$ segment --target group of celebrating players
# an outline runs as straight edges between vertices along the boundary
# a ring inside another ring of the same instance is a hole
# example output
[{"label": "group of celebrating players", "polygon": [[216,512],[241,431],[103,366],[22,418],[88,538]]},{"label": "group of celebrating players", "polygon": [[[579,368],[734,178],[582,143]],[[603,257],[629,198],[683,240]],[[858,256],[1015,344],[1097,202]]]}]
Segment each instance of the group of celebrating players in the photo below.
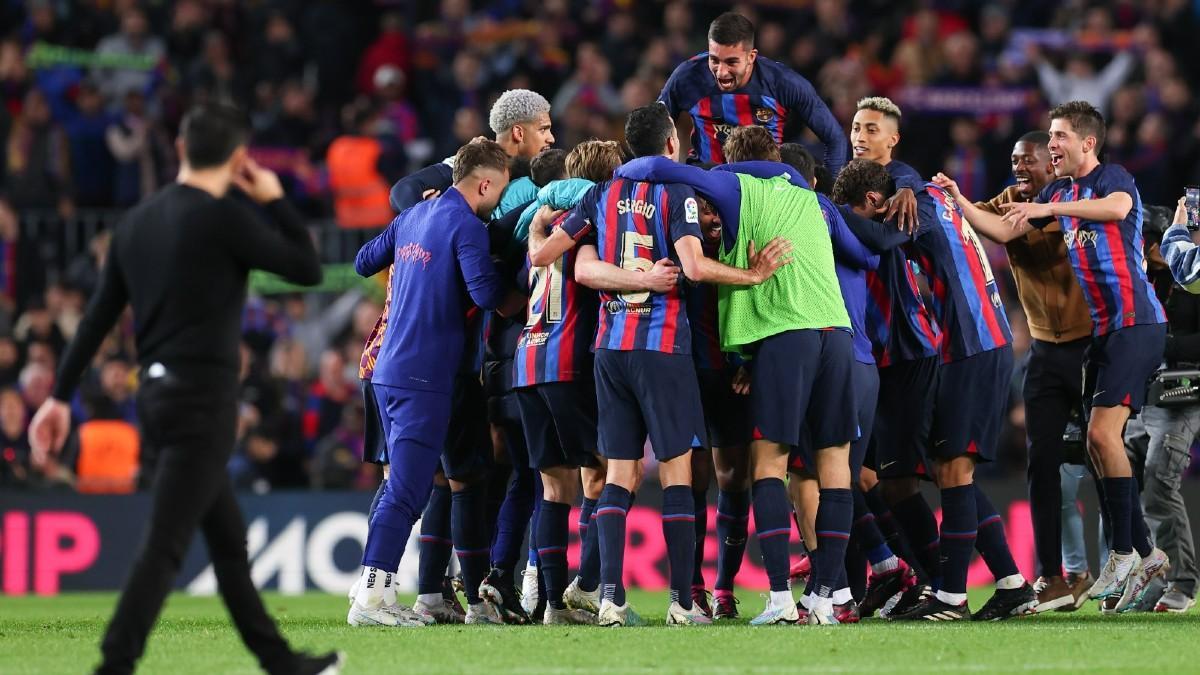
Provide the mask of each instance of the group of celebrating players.
[{"label": "group of celebrating players", "polygon": [[[879,612],[892,620],[997,620],[1051,609],[1074,609],[1093,597],[1107,614],[1130,608],[1169,564],[1148,534],[1121,437],[1126,420],[1140,408],[1166,338],[1165,313],[1144,273],[1139,192],[1125,169],[1098,161],[1106,126],[1092,105],[1074,101],[1050,111],[1050,132],[1030,131],[1013,148],[1015,187],[993,202],[974,204],[942,173],[928,182],[893,156],[902,112],[886,97],[860,100],[848,140],[809,83],[782,65],[757,55],[751,22],[727,12],[709,26],[709,51],[678,66],[657,102],[629,113],[624,143],[592,139],[564,153],[553,144],[548,101],[528,89],[504,92],[489,115],[496,140],[476,139],[451,158],[404,178],[392,191],[396,220],[359,252],[355,267],[364,277],[389,270],[387,305],[364,351],[360,372],[368,412],[379,416],[366,459],[388,465],[371,513],[361,576],[350,593],[350,625],[420,626],[436,622],[639,625],[622,583],[626,517],[642,479],[645,441],[657,458],[670,585],[667,625],[701,625],[739,615],[733,584],[745,552],[750,508],[771,593],[752,625],[850,623]],[[1014,365],[1010,327],[979,234],[1003,242],[1059,229],[1057,255],[1073,268],[1092,318],[1086,382],[1076,398],[1088,412],[1087,443],[1111,533],[1110,554],[1098,578],[1065,582],[1056,568],[1031,585],[1017,570],[998,512],[973,479],[975,464],[994,459]],[[397,601],[394,577],[417,517],[421,518],[417,603],[410,609]],[[703,574],[708,485],[717,481],[717,573],[711,604]],[[977,550],[996,579],[995,594],[973,614],[966,603],[967,568]],[[785,121],[795,112],[818,134],[826,148],[823,166],[801,145],[783,142]],[[582,492],[579,573],[569,579],[567,553],[570,511]],[[674,116],[687,110],[694,124],[689,162],[681,164]],[[854,598],[850,540],[870,564],[865,590]],[[787,547],[794,517],[809,556],[793,567]],[[919,486],[932,479],[941,495],[941,528]],[[452,553],[459,562],[465,611],[447,569]],[[515,589],[527,524],[530,543],[521,594]],[[790,592],[791,578],[808,578],[799,603]]]}]

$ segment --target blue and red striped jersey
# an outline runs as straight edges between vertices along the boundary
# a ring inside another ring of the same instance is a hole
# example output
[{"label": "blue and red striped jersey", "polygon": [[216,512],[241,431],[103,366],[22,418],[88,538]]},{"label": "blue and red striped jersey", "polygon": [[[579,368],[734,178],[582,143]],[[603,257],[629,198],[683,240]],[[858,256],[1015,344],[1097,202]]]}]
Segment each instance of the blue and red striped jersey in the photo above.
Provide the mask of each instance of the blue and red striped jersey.
[{"label": "blue and red striped jersey", "polygon": [[[586,227],[593,227],[599,259],[628,270],[649,270],[658,259],[669,258],[678,263],[673,242],[687,235],[700,239],[698,206],[693,188],[678,184],[656,184],[619,178],[593,187],[571,212],[561,227],[574,238]],[[685,304],[685,284],[678,284],[666,293],[640,292],[620,293],[603,291],[599,294],[600,308],[594,348],[626,351],[647,350],[689,355],[691,347],[691,334]]]},{"label": "blue and red striped jersey", "polygon": [[[550,266],[528,268],[529,302],[527,320],[518,340],[514,358],[513,375],[514,387],[524,387],[550,382],[571,381],[590,374],[592,369],[591,346],[596,330],[598,300],[596,292],[575,280],[576,249],[572,247]],[[591,230],[590,226],[573,233],[576,241],[586,238]],[[565,214],[553,224],[558,228],[566,218]]]},{"label": "blue and red striped jersey", "polygon": [[[659,96],[673,116],[685,111],[692,117],[693,125],[689,158],[704,163],[725,163],[722,146],[729,132],[739,126],[761,125],[770,132],[778,144],[799,138],[785,139],[785,125],[792,114],[811,128],[825,146],[825,164],[835,176],[848,159],[849,145],[841,126],[809,81],[788,67],[761,56],[756,58],[750,78],[746,85],[734,92],[725,93],[720,90],[708,64],[708,52],[697,55],[679,65],[671,75]],[[796,125],[796,136],[803,128]]]},{"label": "blue and red striped jersey", "polygon": [[918,225],[911,251],[929,282],[932,297],[933,313],[942,331],[941,351],[943,362],[958,361],[980,353],[1003,347],[1011,342],[1011,330],[987,256],[974,231],[966,221],[961,210],[950,195],[934,184],[928,184],[916,194],[918,210]]},{"label": "blue and red striped jersey", "polygon": [[879,367],[886,367],[898,362],[918,360],[937,355],[940,347],[941,335],[925,304],[911,263],[905,256],[902,249],[896,248],[881,253],[878,269],[867,272],[866,331],[871,342],[872,351]]},{"label": "blue and red striped jersey", "polygon": [[1089,306],[1094,334],[1099,336],[1128,326],[1165,323],[1166,315],[1145,272],[1142,229],[1142,203],[1133,178],[1122,166],[1114,164],[1101,164],[1083,177],[1060,179],[1045,187],[1038,197],[1038,202],[1067,202],[1102,198],[1117,192],[1126,192],[1132,198],[1133,206],[1125,218],[1119,221],[1095,222],[1067,216],[1058,217],[1066,241],[1068,256]]},{"label": "blue and red striped jersey", "polygon": [[[692,336],[692,356],[697,369],[723,370],[728,364],[726,356],[721,350],[718,316],[718,294],[716,285],[707,283],[689,283],[686,300],[687,314]],[[719,247],[719,242],[710,243],[706,241],[703,245],[705,255],[711,258],[716,258]]]}]

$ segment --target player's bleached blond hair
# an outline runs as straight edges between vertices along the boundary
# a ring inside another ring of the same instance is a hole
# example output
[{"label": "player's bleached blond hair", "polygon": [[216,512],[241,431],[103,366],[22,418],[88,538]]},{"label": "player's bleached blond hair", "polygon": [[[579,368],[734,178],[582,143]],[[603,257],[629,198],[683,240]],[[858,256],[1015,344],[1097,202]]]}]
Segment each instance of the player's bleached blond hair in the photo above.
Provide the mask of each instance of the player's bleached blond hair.
[{"label": "player's bleached blond hair", "polygon": [[856,110],[870,110],[878,112],[892,119],[899,124],[902,114],[900,108],[889,98],[880,96],[864,97],[858,101],[856,105]]},{"label": "player's bleached blond hair", "polygon": [[497,136],[506,132],[516,125],[534,121],[543,113],[548,114],[551,108],[550,103],[541,95],[536,92],[525,89],[513,89],[504,92],[492,106],[489,116],[489,126]]}]

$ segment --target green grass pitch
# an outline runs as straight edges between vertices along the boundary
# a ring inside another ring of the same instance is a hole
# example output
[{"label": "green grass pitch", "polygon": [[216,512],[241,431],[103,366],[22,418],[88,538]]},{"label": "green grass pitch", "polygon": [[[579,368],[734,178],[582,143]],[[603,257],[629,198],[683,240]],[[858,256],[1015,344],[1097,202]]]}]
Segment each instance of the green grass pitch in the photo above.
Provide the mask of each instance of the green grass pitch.
[{"label": "green grass pitch", "polygon": [[[751,628],[745,623],[763,604],[757,593],[741,592],[743,621],[702,628],[669,628],[662,625],[666,594],[630,592],[631,602],[656,625],[644,628],[438,626],[419,629],[351,628],[345,624],[346,601],[342,597],[314,594],[296,597],[267,594],[267,605],[294,646],[314,651],[338,648],[347,653],[346,673],[536,673],[803,672],[826,673],[912,672],[1199,672],[1200,664],[1200,614],[1100,616],[1093,602],[1074,614],[1053,614],[985,625],[890,624],[874,619],[856,626]],[[115,594],[69,594],[52,598],[0,597],[0,674],[85,673],[97,663],[99,637],[115,599]],[[151,639],[139,672],[186,674],[256,673],[256,664],[239,642],[218,598],[172,597]],[[982,606],[987,593],[973,593],[972,606]]]}]

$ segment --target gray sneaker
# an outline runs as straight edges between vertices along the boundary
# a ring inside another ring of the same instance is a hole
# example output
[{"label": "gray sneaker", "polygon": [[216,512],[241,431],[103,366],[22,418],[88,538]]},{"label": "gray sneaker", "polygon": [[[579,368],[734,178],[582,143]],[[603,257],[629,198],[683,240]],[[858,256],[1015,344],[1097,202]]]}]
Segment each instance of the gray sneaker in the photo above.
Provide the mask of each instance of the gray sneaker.
[{"label": "gray sneaker", "polygon": [[1154,608],[1154,612],[1161,612],[1182,613],[1188,611],[1196,602],[1194,598],[1186,594],[1172,585],[1166,591],[1158,601]]}]

